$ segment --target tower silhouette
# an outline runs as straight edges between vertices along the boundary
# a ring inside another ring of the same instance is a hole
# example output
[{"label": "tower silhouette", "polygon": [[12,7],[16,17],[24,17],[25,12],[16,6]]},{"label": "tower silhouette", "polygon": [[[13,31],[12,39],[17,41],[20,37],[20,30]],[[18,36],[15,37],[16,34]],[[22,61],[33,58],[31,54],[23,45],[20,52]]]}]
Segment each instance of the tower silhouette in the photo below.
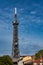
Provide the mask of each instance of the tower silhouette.
[{"label": "tower silhouette", "polygon": [[13,23],[13,47],[12,54],[14,61],[14,65],[18,65],[19,54],[19,50],[18,39],[18,26],[17,13],[17,9],[15,7],[15,21]]}]

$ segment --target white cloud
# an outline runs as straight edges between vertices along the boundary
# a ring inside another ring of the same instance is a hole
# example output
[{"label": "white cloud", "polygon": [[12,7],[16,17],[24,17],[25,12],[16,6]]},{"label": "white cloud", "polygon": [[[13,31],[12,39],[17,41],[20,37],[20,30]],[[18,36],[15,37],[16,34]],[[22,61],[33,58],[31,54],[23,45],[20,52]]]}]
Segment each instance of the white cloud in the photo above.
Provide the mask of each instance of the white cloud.
[{"label": "white cloud", "polygon": [[34,14],[33,15],[37,13],[36,11],[31,11],[30,14]]},{"label": "white cloud", "polygon": [[24,10],[24,8],[20,8],[19,11],[20,12],[22,13]]}]

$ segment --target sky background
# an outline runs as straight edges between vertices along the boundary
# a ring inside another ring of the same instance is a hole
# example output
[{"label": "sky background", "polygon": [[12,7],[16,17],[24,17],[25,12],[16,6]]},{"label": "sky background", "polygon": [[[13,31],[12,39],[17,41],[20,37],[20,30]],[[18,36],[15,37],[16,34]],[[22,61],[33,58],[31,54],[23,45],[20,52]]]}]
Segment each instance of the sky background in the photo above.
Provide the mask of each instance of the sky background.
[{"label": "sky background", "polygon": [[14,15],[14,10],[15,6],[17,9],[18,23],[19,23],[18,30],[19,34],[18,32],[19,42],[20,55],[33,55],[40,50],[43,49],[43,0],[0,0],[0,55],[7,55],[7,54],[11,55],[12,54],[12,50],[13,38],[13,29]]}]

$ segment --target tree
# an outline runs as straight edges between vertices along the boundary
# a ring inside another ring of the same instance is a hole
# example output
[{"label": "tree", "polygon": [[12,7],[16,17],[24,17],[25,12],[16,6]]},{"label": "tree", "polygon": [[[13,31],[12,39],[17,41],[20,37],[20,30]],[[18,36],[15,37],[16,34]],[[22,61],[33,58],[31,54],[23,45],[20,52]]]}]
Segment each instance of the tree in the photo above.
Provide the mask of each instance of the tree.
[{"label": "tree", "polygon": [[0,57],[0,65],[13,65],[13,63],[11,57],[7,55]]},{"label": "tree", "polygon": [[0,62],[0,65],[7,65],[2,62]]},{"label": "tree", "polygon": [[43,59],[43,50],[38,51],[35,55],[35,59],[38,59],[42,57]]}]

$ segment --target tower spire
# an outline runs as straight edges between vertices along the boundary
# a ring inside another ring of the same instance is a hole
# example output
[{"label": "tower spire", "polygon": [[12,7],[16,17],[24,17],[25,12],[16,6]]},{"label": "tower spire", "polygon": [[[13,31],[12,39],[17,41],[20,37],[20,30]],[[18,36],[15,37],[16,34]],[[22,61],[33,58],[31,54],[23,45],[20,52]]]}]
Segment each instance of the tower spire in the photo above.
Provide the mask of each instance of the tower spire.
[{"label": "tower spire", "polygon": [[18,23],[17,18],[17,8],[15,8],[15,12],[14,19],[15,17],[14,23]]},{"label": "tower spire", "polygon": [[17,14],[17,8],[15,8],[15,14]]}]

